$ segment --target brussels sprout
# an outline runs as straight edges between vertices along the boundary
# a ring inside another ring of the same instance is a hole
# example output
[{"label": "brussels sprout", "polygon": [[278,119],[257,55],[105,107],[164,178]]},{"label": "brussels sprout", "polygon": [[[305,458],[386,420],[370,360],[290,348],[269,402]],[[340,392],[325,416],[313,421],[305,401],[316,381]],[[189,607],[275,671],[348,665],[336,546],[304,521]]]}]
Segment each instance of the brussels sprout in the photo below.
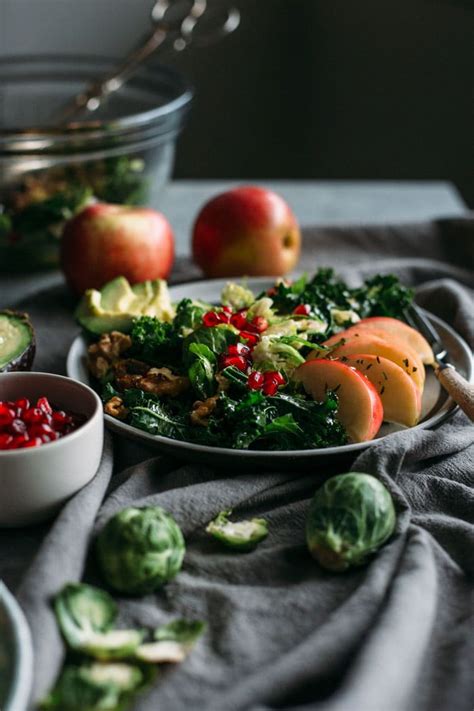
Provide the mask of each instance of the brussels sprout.
[{"label": "brussels sprout", "polygon": [[142,645],[136,650],[135,655],[141,661],[152,663],[174,663],[183,661],[204,631],[206,626],[202,621],[190,621],[183,619],[177,619],[157,629],[154,635],[156,641]]},{"label": "brussels sprout", "polygon": [[297,349],[288,343],[284,337],[272,337],[264,335],[257,344],[254,349],[252,354],[254,366],[261,370],[274,370],[283,371],[290,376],[294,369],[305,362],[305,358],[299,353]]},{"label": "brussels sprout", "polygon": [[249,308],[247,314],[247,320],[251,321],[254,317],[262,317],[268,320],[272,319],[274,315],[272,308],[273,300],[267,297],[263,297],[254,302]]},{"label": "brussels sprout", "polygon": [[65,667],[54,688],[50,693],[41,703],[40,707],[46,711],[56,709],[60,711],[113,711],[124,708],[125,702],[130,698],[131,694],[141,689],[149,680],[142,669],[137,666],[123,663],[105,664],[96,663],[89,665],[74,666],[70,665]]},{"label": "brussels sprout", "polygon": [[67,584],[56,597],[54,603],[55,611],[59,626],[68,644],[71,648],[99,659],[116,659],[126,657],[133,653],[143,639],[143,632],[136,630],[111,630],[117,612],[116,606],[111,597],[106,592],[91,586],[83,584]]},{"label": "brussels sprout", "polygon": [[255,300],[254,294],[248,289],[242,285],[232,282],[228,282],[221,293],[221,302],[223,305],[227,305],[237,310],[250,306]]},{"label": "brussels sprout", "polygon": [[119,592],[135,595],[147,594],[154,591],[175,576],[180,571],[185,551],[185,542],[179,527],[171,516],[160,507],[148,507],[140,508],[128,507],[111,518],[99,534],[97,541],[98,558],[103,575],[109,585]]},{"label": "brussels sprout", "polygon": [[354,472],[350,472],[330,478],[314,495],[308,512],[306,524],[306,540],[311,555],[325,568],[332,571],[343,571],[351,567],[364,564],[369,556],[380,548],[385,541],[393,534],[396,523],[396,514],[390,493],[380,481],[369,474]]},{"label": "brussels sprout", "polygon": [[256,547],[268,534],[268,525],[266,520],[257,518],[236,522],[229,521],[228,517],[232,514],[232,510],[228,510],[219,513],[215,519],[210,522],[206,528],[206,532],[227,546],[236,550],[248,551]]}]

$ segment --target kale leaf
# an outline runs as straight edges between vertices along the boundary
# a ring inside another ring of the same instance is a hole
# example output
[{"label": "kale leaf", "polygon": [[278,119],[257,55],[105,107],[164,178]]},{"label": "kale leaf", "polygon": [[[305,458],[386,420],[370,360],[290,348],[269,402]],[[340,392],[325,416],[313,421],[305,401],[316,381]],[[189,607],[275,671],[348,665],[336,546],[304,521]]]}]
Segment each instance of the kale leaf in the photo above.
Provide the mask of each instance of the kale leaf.
[{"label": "kale leaf", "polygon": [[336,276],[332,268],[320,268],[310,280],[305,275],[290,284],[283,282],[276,285],[272,297],[276,310],[281,314],[291,314],[299,304],[309,304],[314,315],[328,322],[326,337],[335,331],[332,310],[353,311],[363,318],[370,316],[387,316],[403,320],[403,311],[413,298],[413,291],[401,284],[395,275],[378,275],[366,280],[362,286],[352,289]]},{"label": "kale leaf", "polygon": [[156,318],[151,316],[143,316],[135,319],[131,332],[132,346],[130,353],[136,358],[156,366],[170,365],[179,366],[182,349],[182,338],[176,332],[172,323],[163,322]]},{"label": "kale leaf", "polygon": [[205,344],[199,343],[191,343],[189,347],[189,352],[194,358],[188,370],[188,376],[191,382],[192,387],[200,398],[205,399],[214,394],[217,384],[215,376],[217,365],[217,360],[214,354]]}]

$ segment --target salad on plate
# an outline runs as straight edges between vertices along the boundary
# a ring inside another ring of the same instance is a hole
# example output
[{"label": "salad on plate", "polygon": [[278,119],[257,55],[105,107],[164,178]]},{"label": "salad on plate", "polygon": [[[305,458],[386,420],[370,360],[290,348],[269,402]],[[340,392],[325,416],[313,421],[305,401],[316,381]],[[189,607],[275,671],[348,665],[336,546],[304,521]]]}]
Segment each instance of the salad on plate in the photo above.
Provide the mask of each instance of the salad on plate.
[{"label": "salad on plate", "polygon": [[89,338],[87,364],[103,400],[105,413],[151,434],[206,445],[236,449],[273,450],[298,450],[330,447],[374,439],[384,420],[408,427],[419,422],[426,364],[434,360],[427,340],[403,321],[403,313],[414,295],[392,275],[377,275],[352,289],[330,269],[321,268],[311,279],[305,275],[293,281],[280,279],[269,289],[256,295],[244,284],[229,282],[222,291],[219,304],[211,304],[187,297],[173,304],[165,281],[156,280],[130,286],[121,276],[98,290],[87,290],[75,315]]}]

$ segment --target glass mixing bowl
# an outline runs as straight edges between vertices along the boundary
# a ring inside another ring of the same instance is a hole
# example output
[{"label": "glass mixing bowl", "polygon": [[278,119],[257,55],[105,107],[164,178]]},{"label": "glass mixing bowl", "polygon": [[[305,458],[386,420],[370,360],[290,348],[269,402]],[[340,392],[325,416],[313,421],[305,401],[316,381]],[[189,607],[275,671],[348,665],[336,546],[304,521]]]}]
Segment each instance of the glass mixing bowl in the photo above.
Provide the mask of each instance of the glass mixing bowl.
[{"label": "glass mixing bowl", "polygon": [[191,103],[192,91],[182,77],[171,69],[157,65],[142,69],[98,111],[65,127],[51,126],[51,116],[87,84],[113,68],[114,61],[96,58],[55,56],[27,58],[19,57],[0,60],[0,271],[25,270],[57,266],[58,248],[64,222],[93,200],[125,204],[159,206],[159,196],[172,171],[176,141]]}]

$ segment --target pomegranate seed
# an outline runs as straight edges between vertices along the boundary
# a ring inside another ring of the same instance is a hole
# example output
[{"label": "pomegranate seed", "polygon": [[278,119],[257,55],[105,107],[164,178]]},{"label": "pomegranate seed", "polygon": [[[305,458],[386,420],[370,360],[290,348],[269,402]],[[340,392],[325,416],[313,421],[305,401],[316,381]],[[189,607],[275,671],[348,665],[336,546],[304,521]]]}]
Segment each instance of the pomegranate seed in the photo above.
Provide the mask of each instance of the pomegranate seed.
[{"label": "pomegranate seed", "polygon": [[248,365],[247,360],[242,356],[238,356],[224,355],[221,360],[221,368],[223,369],[227,367],[233,366],[237,368],[243,372],[247,369]]},{"label": "pomegranate seed", "polygon": [[257,390],[261,389],[264,383],[264,376],[262,372],[257,371],[253,371],[249,374],[247,384],[249,389],[253,390]]},{"label": "pomegranate seed", "polygon": [[19,435],[13,436],[13,440],[10,445],[9,449],[15,449],[23,447],[25,443],[29,441],[29,438],[27,434],[21,434],[23,435]]},{"label": "pomegranate seed", "polygon": [[11,444],[13,441],[13,436],[10,434],[6,433],[2,433],[1,435],[0,433],[0,450],[2,450],[9,449]]},{"label": "pomegranate seed", "polygon": [[219,317],[219,314],[213,311],[209,311],[204,314],[202,318],[204,326],[208,327],[212,327],[216,326],[220,323],[222,322]]},{"label": "pomegranate seed", "polygon": [[50,436],[54,432],[53,428],[49,425],[45,423],[39,423],[37,424],[32,424],[28,429],[28,433],[30,437],[41,437],[42,435],[46,435]]},{"label": "pomegranate seed", "polygon": [[51,406],[47,398],[46,397],[42,397],[37,400],[36,407],[39,409],[44,413],[50,415],[53,411]]},{"label": "pomegranate seed", "polygon": [[260,316],[257,316],[252,319],[251,324],[255,329],[258,333],[262,333],[264,331],[268,328],[268,322],[265,318]]},{"label": "pomegranate seed", "polygon": [[221,311],[216,314],[220,323],[229,323],[230,319],[230,315],[227,313],[223,311]]},{"label": "pomegranate seed", "polygon": [[275,381],[278,385],[282,385],[286,383],[286,381],[283,375],[278,371],[268,371],[264,373],[264,378],[265,382]]},{"label": "pomegranate seed", "polygon": [[262,387],[263,393],[267,396],[271,396],[275,395],[278,389],[278,383],[274,380],[266,380],[263,385],[263,389]]},{"label": "pomegranate seed", "polygon": [[6,403],[0,403],[0,426],[10,426],[13,421],[15,417],[16,413],[14,409],[8,407]]},{"label": "pomegranate seed", "polygon": [[222,307],[222,309],[223,311],[229,314],[232,314],[233,312],[233,310],[231,306],[226,305]]},{"label": "pomegranate seed", "polygon": [[277,291],[276,287],[271,287],[273,288],[268,289],[266,293],[267,293],[267,295],[271,297],[276,295]]},{"label": "pomegranate seed", "polygon": [[56,430],[62,431],[64,428],[72,423],[72,418],[63,411],[56,411],[58,412],[53,412],[51,426]]},{"label": "pomegranate seed", "polygon": [[236,343],[238,344],[233,344],[228,347],[227,353],[230,355],[239,355],[246,356],[250,355],[250,348],[242,343]]},{"label": "pomegranate seed", "polygon": [[30,401],[26,398],[20,398],[15,401],[14,406],[19,409],[25,410],[30,408]]},{"label": "pomegranate seed", "polygon": [[39,423],[43,422],[45,414],[41,409],[37,408],[30,408],[23,413],[23,418],[24,422],[29,423],[27,424]]},{"label": "pomegranate seed", "polygon": [[11,433],[16,435],[25,434],[27,430],[27,426],[25,422],[22,420],[17,418],[13,420],[12,424],[10,426],[10,431]]},{"label": "pomegranate seed", "polygon": [[251,348],[258,342],[258,337],[257,335],[247,331],[241,331],[240,333],[240,337],[245,340],[247,341],[247,345]]},{"label": "pomegranate seed", "polygon": [[308,304],[300,304],[293,310],[293,314],[300,315],[309,315],[311,311],[311,306]]},{"label": "pomegranate seed", "polygon": [[244,330],[248,328],[249,324],[246,318],[246,311],[242,311],[231,316],[230,323],[234,326],[239,330]]},{"label": "pomegranate seed", "polygon": [[40,446],[43,443],[41,438],[39,437],[33,437],[33,438],[26,441],[18,446],[22,448],[28,448]]}]

